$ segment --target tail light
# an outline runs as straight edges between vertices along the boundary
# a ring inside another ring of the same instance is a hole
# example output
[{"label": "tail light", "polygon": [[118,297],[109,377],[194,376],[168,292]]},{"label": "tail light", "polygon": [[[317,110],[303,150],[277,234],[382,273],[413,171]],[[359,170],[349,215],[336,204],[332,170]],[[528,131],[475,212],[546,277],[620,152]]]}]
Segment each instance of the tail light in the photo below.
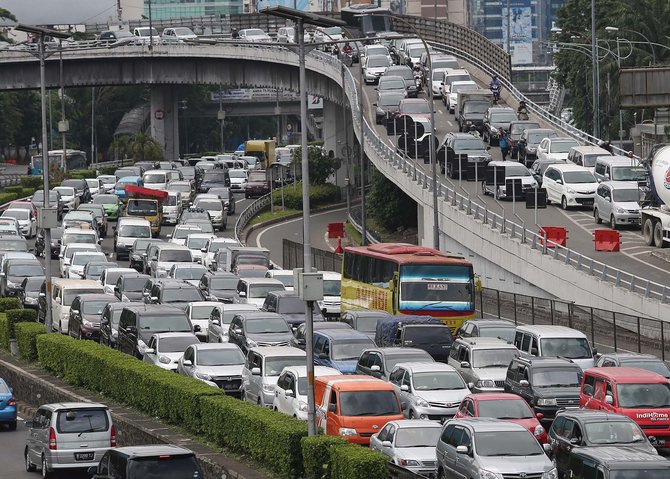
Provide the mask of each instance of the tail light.
[{"label": "tail light", "polygon": [[115,425],[112,425],[111,430],[110,441],[110,445],[111,447],[115,447],[117,446],[116,437],[116,429]]},{"label": "tail light", "polygon": [[16,400],[13,396],[8,402],[7,405],[10,406],[15,406],[16,404]]},{"label": "tail light", "polygon": [[57,450],[56,434],[54,429],[52,426],[49,431],[49,449],[52,450]]}]

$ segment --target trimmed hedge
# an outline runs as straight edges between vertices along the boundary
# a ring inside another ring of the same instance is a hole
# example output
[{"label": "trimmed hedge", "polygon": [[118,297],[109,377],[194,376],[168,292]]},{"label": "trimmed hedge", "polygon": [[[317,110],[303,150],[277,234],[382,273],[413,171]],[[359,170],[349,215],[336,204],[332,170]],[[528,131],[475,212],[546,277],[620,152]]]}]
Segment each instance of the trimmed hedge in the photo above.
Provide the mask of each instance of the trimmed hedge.
[{"label": "trimmed hedge", "polygon": [[43,184],[43,176],[35,176],[29,175],[31,176],[21,176],[21,186],[28,188],[38,189],[42,188]]},{"label": "trimmed hedge", "polygon": [[9,349],[9,340],[16,338],[15,333],[15,324],[22,322],[36,322],[37,318],[37,313],[35,310],[23,309],[10,309],[0,315],[1,318],[0,323],[0,345],[6,349]]},{"label": "trimmed hedge", "polygon": [[92,170],[75,170],[70,172],[69,173],[69,177],[72,178],[77,179],[94,178],[97,176],[96,171]]},{"label": "trimmed hedge", "polygon": [[0,298],[0,312],[5,312],[11,309],[21,309],[22,305],[21,301],[15,297],[8,297],[6,298]]},{"label": "trimmed hedge", "polygon": [[4,313],[0,313],[0,348],[5,350],[9,350],[9,323],[7,317]]},{"label": "trimmed hedge", "polygon": [[305,437],[301,440],[301,448],[306,479],[330,479],[330,474],[329,466],[330,464],[330,452],[334,447],[348,444],[347,440],[341,437],[320,435],[319,436]]},{"label": "trimmed hedge", "polygon": [[4,204],[17,199],[18,195],[15,193],[0,193],[0,204]]},{"label": "trimmed hedge", "polygon": [[[310,207],[317,207],[332,204],[340,201],[340,188],[333,184],[327,183],[328,184],[310,185]],[[288,185],[283,188],[284,194],[284,204],[286,208],[291,209],[302,210],[302,184],[298,183],[295,185]],[[281,189],[278,189],[273,192],[273,203],[276,205],[281,205]]]},{"label": "trimmed hedge", "polygon": [[37,360],[37,354],[36,339],[38,335],[46,334],[45,326],[40,323],[23,322],[15,324],[15,331],[19,352],[21,358],[31,361]]},{"label": "trimmed hedge", "polygon": [[380,453],[354,444],[349,444],[333,447],[330,451],[331,470],[330,475],[330,479],[387,479],[389,475],[387,467],[388,458]]},{"label": "trimmed hedge", "polygon": [[24,186],[20,185],[16,185],[12,186],[7,186],[4,188],[4,192],[9,193],[14,193],[18,195],[23,191]]}]

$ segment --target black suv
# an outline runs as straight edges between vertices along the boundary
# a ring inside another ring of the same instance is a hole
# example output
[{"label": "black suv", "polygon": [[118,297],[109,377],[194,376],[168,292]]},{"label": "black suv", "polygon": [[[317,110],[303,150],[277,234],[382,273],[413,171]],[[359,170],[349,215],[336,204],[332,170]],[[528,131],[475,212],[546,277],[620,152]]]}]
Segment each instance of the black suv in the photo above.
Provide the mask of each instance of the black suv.
[{"label": "black suv", "polygon": [[200,301],[206,300],[200,290],[195,286],[185,281],[176,280],[170,281],[161,281],[153,285],[149,292],[149,297],[145,296],[145,302],[149,303],[175,306],[185,311],[189,302]]},{"label": "black suv", "polygon": [[[294,332],[299,325],[305,323],[306,306],[304,301],[298,298],[297,294],[293,292],[283,291],[270,291],[267,295],[261,309],[263,311],[276,313],[283,317],[289,325]],[[313,308],[313,315],[314,321],[325,321],[318,308]]]},{"label": "black suv", "polygon": [[75,188],[75,194],[79,197],[82,204],[87,203],[91,201],[91,195],[90,190],[87,183],[85,179],[66,179],[61,182],[60,186],[64,186],[71,187]]},{"label": "black suv", "polygon": [[163,332],[193,332],[193,328],[185,312],[181,309],[163,305],[148,305],[139,304],[135,305],[127,305],[123,310],[119,319],[117,349],[122,352],[142,359],[148,342],[153,334]]},{"label": "black suv", "polygon": [[519,357],[512,360],[508,368],[504,386],[504,392],[516,394],[524,398],[535,411],[543,415],[543,420],[552,420],[559,408],[570,407],[579,407],[580,390],[582,371],[580,367],[569,359],[548,357]]},{"label": "black suv", "polygon": [[229,272],[206,272],[201,278],[198,287],[207,300],[212,301],[217,301],[225,303],[233,303],[238,302],[237,290],[237,285],[239,281],[239,277]]},{"label": "black suv", "polygon": [[570,454],[567,472],[563,477],[570,478],[620,479],[624,478],[667,479],[670,475],[670,461],[660,456],[625,447],[610,447],[582,448],[575,450]]},{"label": "black suv", "polygon": [[147,281],[151,279],[149,275],[138,273],[125,273],[118,278],[114,289],[114,294],[120,301],[129,302],[139,302],[143,301],[143,291]]},{"label": "black suv", "polygon": [[100,322],[100,326],[99,343],[110,347],[116,350],[116,346],[118,334],[118,327],[121,314],[124,308],[128,306],[128,302],[113,302],[107,304],[103,310]]},{"label": "black suv", "polygon": [[174,445],[160,444],[162,445],[150,445],[123,447],[110,449],[105,453],[97,466],[90,467],[87,472],[94,479],[144,479],[149,476],[166,478],[179,477],[189,477],[196,478],[205,477],[194,453],[186,448]]},{"label": "black suv", "polygon": [[569,457],[572,451],[581,447],[600,446],[613,446],[631,448],[650,453],[655,454],[655,449],[635,422],[626,416],[607,412],[584,409],[576,409],[559,411],[548,433],[548,438],[551,449],[550,454],[556,465],[560,476],[566,477],[569,465]]}]

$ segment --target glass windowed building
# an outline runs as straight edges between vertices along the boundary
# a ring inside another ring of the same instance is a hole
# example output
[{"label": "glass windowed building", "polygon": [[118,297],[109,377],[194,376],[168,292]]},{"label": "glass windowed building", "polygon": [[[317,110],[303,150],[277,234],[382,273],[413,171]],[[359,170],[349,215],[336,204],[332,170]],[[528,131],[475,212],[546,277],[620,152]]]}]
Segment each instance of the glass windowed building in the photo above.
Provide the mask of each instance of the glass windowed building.
[{"label": "glass windowed building", "polygon": [[[151,0],[151,17],[156,20],[193,17],[216,15],[220,15],[239,14],[243,13],[243,0]],[[148,0],[144,0],[144,16],[149,18],[149,4]]]}]

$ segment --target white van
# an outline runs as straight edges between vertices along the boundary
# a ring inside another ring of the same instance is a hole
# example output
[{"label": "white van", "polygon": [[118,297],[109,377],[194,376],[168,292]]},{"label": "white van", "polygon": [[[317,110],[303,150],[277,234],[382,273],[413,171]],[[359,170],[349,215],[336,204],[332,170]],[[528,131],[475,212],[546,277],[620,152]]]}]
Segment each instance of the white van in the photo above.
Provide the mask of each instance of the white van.
[{"label": "white van", "polygon": [[525,325],[516,327],[514,344],[523,356],[552,357],[562,357],[572,361],[583,369],[594,367],[595,363],[594,355],[598,352],[592,349],[585,334],[574,329],[563,326],[551,325]]},{"label": "white van", "polygon": [[456,81],[472,81],[471,77],[467,70],[461,69],[447,69],[444,73],[442,81],[442,95],[449,95],[451,90],[451,84]]},{"label": "white van", "polygon": [[329,271],[322,271],[323,277],[323,299],[317,303],[322,313],[327,320],[339,319],[341,306],[341,273]]},{"label": "white van", "polygon": [[611,156],[611,153],[601,147],[588,145],[589,146],[576,146],[569,149],[567,161],[575,164],[581,166],[592,169],[595,167],[597,158],[605,156]]},{"label": "white van", "polygon": [[162,206],[163,214],[163,224],[177,224],[182,212],[183,204],[182,194],[181,191],[169,190],[167,198],[164,201]]},{"label": "white van", "polygon": [[[68,335],[68,330],[70,307],[75,297],[81,294],[104,294],[104,288],[100,282],[93,280],[71,279],[56,278],[52,280],[52,296],[51,300],[53,324],[53,330]],[[114,301],[114,296],[110,296],[110,302]]]},{"label": "white van", "polygon": [[601,156],[596,159],[594,174],[598,181],[616,181],[633,182],[640,186],[646,185],[648,180],[647,170],[639,164],[638,160],[623,156],[618,155],[614,156]]},{"label": "white van", "polygon": [[143,218],[129,217],[120,217],[114,229],[114,249],[117,259],[128,258],[131,249],[136,239],[145,238],[151,238],[151,225],[149,221]]},{"label": "white van", "polygon": [[242,371],[242,399],[269,408],[273,406],[275,395],[275,389],[279,376],[285,367],[305,365],[306,354],[303,350],[287,346],[275,346],[273,347],[254,347],[249,349],[246,361]]},{"label": "white van", "polygon": [[[156,190],[167,191],[167,186],[172,177],[169,173],[169,170],[149,170],[143,174],[142,180],[145,188],[154,189]],[[179,178],[174,178],[174,179],[179,180]]]}]

